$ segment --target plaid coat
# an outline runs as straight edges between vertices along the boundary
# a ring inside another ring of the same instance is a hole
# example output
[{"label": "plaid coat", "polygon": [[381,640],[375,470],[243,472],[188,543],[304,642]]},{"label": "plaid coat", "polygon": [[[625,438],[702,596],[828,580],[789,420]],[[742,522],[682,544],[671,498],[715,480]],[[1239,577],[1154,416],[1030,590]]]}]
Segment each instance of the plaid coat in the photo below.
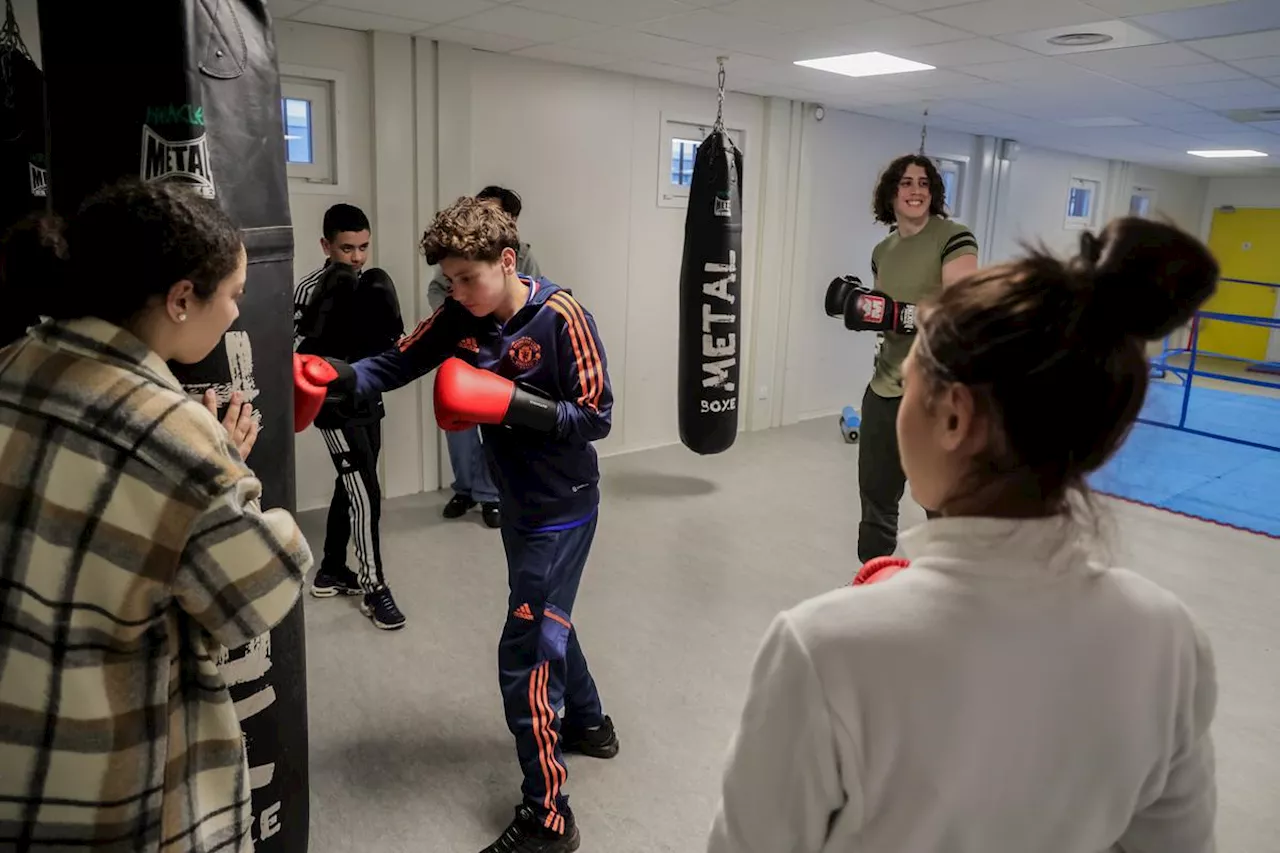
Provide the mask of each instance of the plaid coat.
[{"label": "plaid coat", "polygon": [[0,850],[229,852],[252,850],[248,770],[239,723],[215,660],[220,646],[237,647],[268,631],[294,608],[312,555],[292,516],[282,509],[260,510],[261,484],[241,460],[216,418],[187,395],[163,361],[129,333],[97,319],[46,323],[0,353]]}]

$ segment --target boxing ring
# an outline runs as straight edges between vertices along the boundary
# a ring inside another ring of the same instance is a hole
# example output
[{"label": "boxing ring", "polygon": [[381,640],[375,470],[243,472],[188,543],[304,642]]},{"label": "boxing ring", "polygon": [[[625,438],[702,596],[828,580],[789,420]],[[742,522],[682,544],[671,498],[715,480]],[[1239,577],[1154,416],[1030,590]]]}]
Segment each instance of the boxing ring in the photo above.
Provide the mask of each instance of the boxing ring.
[{"label": "boxing ring", "polygon": [[[1280,319],[1200,310],[1187,328],[1165,338],[1161,351],[1150,360],[1152,381],[1136,426],[1116,456],[1090,479],[1091,486],[1101,493],[1224,525],[1280,538],[1280,363],[1239,357],[1201,348],[1201,334],[1207,321],[1280,331]],[[1230,279],[1222,281],[1280,290],[1280,283]],[[1242,391],[1228,390],[1224,385],[1242,386]]]}]

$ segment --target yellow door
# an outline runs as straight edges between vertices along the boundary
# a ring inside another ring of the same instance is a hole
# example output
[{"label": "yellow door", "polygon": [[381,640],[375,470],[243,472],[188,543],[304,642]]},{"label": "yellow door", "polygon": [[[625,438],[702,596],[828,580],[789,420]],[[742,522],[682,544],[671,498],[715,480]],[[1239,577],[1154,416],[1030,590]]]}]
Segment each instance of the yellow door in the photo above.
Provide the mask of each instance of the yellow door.
[{"label": "yellow door", "polygon": [[[1241,208],[1233,210],[1216,210],[1213,216],[1209,245],[1220,265],[1222,278],[1266,282],[1280,286],[1280,209]],[[1201,327],[1198,348],[1203,353],[1213,353],[1259,361],[1265,361],[1270,329],[1214,320],[1204,320]],[[1202,310],[1267,318],[1276,317],[1277,288],[1221,281],[1216,292]]]}]

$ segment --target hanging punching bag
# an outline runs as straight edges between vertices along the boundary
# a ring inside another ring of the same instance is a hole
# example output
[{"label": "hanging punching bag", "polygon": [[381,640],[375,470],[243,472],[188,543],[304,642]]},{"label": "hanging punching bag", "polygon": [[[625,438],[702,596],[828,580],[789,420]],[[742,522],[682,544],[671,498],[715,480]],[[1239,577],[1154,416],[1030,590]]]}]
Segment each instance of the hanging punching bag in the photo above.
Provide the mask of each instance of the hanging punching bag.
[{"label": "hanging punching bag", "polygon": [[[44,81],[42,73],[30,55],[20,33],[11,0],[6,0],[4,25],[0,30],[0,240],[4,237],[12,226],[30,214],[43,212],[47,205],[47,183],[45,165]],[[26,283],[0,281],[0,348],[22,336],[28,327],[40,321]],[[0,243],[0,256],[5,251]]]},{"label": "hanging punching bag", "polygon": [[[680,286],[680,320],[678,400],[680,441],[698,454],[715,454],[730,448],[737,435],[741,326],[740,284],[742,256],[742,156],[718,120],[714,130],[698,147],[690,188]],[[723,71],[720,92],[723,100]]]},{"label": "hanging punching bag", "polygon": [[[67,217],[85,197],[103,185],[126,176],[181,183],[215,201],[241,226],[248,259],[248,278],[238,320],[207,360],[195,365],[170,365],[194,396],[213,386],[223,406],[236,389],[260,412],[260,437],[248,460],[263,484],[262,506],[295,509],[294,450],[292,420],[292,239],[276,49],[264,0],[139,0],[66,4],[66,0],[39,0],[42,52],[47,88],[50,190],[53,209]],[[305,853],[308,839],[308,765],[305,660],[301,605],[268,635],[218,661],[245,731],[253,803],[252,837],[258,853]],[[132,247],[122,246],[120,257],[102,258],[105,269],[128,268]]]}]

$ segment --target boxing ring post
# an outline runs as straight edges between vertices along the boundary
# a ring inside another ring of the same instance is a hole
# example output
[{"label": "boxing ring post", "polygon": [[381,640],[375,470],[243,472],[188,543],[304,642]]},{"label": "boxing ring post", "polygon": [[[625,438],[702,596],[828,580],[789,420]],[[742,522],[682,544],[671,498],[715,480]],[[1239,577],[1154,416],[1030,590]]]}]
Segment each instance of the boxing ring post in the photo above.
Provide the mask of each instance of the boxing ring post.
[{"label": "boxing ring post", "polygon": [[[1140,423],[1221,440],[1241,445],[1280,452],[1280,446],[1194,428],[1187,425],[1191,393],[1197,377],[1257,387],[1280,389],[1280,382],[1255,379],[1209,370],[1196,369],[1200,356],[1268,367],[1274,364],[1220,353],[1201,351],[1198,344],[1202,321],[1206,319],[1229,323],[1259,327],[1275,330],[1280,329],[1280,318],[1268,318],[1209,311],[1198,311],[1193,318],[1186,347],[1171,347],[1173,335],[1166,336],[1160,355],[1152,359],[1152,376],[1160,379],[1171,372],[1183,386],[1177,425],[1141,416],[1136,419]],[[1280,284],[1237,279],[1223,279],[1222,281],[1280,289]],[[1170,357],[1188,355],[1188,363],[1186,368],[1171,364]]]}]

